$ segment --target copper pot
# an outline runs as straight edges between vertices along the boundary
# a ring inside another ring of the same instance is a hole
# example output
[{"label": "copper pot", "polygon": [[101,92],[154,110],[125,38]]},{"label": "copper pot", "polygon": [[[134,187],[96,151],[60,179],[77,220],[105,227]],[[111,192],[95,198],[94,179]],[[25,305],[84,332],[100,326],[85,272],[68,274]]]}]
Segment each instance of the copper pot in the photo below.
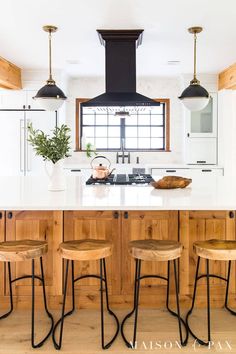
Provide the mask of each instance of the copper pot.
[{"label": "copper pot", "polygon": [[[91,166],[93,171],[92,173],[92,177],[95,179],[104,179],[108,178],[115,169],[110,170],[111,163],[109,159],[104,156],[96,156],[91,162]],[[93,163],[95,159],[99,159],[97,158],[102,158],[108,161],[109,164],[108,167],[106,165],[102,165],[102,163],[101,162],[98,166],[94,166],[94,164]]]}]

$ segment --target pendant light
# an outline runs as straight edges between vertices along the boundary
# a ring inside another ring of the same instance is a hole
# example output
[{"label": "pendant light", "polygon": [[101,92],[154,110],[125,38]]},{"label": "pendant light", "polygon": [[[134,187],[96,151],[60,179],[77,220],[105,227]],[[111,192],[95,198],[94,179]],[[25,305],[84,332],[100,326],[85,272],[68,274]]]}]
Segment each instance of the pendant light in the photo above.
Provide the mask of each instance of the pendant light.
[{"label": "pendant light", "polygon": [[200,85],[200,81],[197,79],[196,74],[196,52],[197,34],[201,32],[202,31],[202,27],[192,27],[188,29],[189,33],[190,33],[194,35],[194,73],[193,80],[190,81],[190,85],[184,90],[179,98],[183,103],[185,107],[191,111],[199,111],[203,109],[207,106],[210,97],[209,94],[205,88]]},{"label": "pendant light", "polygon": [[35,97],[33,97],[38,103],[40,107],[48,111],[54,111],[58,110],[66,99],[67,98],[63,92],[56,84],[52,77],[51,56],[52,58],[51,49],[51,41],[52,33],[56,32],[57,31],[57,27],[49,25],[43,27],[43,30],[49,34],[49,77],[47,81],[46,80],[46,85],[41,88],[37,93]]}]

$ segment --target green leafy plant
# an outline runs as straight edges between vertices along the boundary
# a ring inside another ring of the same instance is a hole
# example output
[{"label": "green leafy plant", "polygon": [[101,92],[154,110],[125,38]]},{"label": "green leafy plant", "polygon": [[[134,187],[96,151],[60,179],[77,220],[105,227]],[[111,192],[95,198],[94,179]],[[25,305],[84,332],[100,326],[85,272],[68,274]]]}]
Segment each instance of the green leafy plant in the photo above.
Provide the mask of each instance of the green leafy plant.
[{"label": "green leafy plant", "polygon": [[29,133],[28,140],[32,146],[36,153],[36,155],[42,156],[44,160],[48,160],[55,164],[58,161],[66,157],[70,156],[69,152],[70,150],[70,128],[64,124],[59,127],[55,127],[53,131],[51,137],[40,130],[34,129],[31,122],[28,126],[28,131]]},{"label": "green leafy plant", "polygon": [[95,147],[90,143],[87,143],[86,146],[86,156],[89,158],[91,158],[94,153],[95,157],[97,155]]}]

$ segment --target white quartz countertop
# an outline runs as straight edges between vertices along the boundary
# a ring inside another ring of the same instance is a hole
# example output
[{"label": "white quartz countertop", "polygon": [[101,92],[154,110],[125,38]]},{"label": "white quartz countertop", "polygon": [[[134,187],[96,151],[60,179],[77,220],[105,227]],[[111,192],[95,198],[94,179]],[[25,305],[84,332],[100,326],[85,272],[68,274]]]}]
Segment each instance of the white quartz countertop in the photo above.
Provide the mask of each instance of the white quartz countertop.
[{"label": "white quartz countertop", "polygon": [[[191,185],[184,189],[168,190],[157,190],[150,186],[120,186],[94,185],[86,186],[84,176],[67,176],[66,182],[67,186],[65,191],[52,192],[47,189],[48,178],[28,177],[0,177],[0,210],[232,210],[236,210],[236,184],[234,178],[218,177],[206,176],[194,179]],[[160,179],[157,175],[153,179]]]},{"label": "white quartz countertop", "polygon": [[[218,165],[197,164],[193,165],[187,164],[178,164],[174,163],[170,164],[157,164],[153,163],[145,164],[132,164],[134,163],[129,164],[125,163],[126,164],[115,164],[111,163],[111,168],[116,168],[116,170],[120,170],[124,169],[141,168],[152,169],[150,168],[167,169],[171,168],[180,169],[206,169],[204,168],[212,169],[216,169],[223,168],[222,166]],[[91,165],[89,164],[64,164],[64,169],[91,169]]]}]

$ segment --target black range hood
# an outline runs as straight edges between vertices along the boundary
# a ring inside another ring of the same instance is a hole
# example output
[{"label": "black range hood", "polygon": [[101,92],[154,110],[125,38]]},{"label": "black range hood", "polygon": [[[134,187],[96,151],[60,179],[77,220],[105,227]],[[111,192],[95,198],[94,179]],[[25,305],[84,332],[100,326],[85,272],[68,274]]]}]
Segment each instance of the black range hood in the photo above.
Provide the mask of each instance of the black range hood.
[{"label": "black range hood", "polygon": [[97,30],[101,44],[105,46],[105,64],[106,86],[106,92],[86,102],[82,103],[83,107],[101,107],[117,106],[121,107],[132,106],[139,106],[143,107],[152,106],[159,106],[160,103],[136,92],[136,48],[142,43],[142,38],[143,30]]}]

